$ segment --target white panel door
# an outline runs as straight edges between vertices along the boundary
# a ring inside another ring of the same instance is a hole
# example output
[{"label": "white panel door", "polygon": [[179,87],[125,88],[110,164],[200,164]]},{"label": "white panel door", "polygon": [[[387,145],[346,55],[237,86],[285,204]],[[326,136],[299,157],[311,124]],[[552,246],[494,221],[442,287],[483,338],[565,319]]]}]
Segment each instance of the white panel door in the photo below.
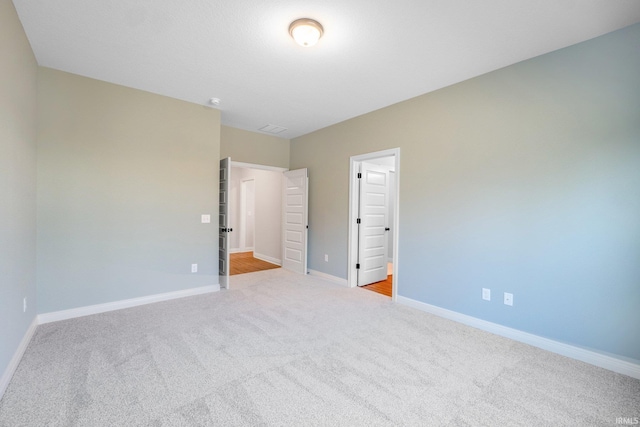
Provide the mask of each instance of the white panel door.
[{"label": "white panel door", "polygon": [[233,231],[229,226],[230,213],[229,210],[229,194],[231,167],[231,157],[220,160],[219,196],[219,283],[222,288],[229,288],[229,269],[230,253],[229,249],[230,241],[228,234]]},{"label": "white panel door", "polygon": [[387,279],[387,239],[386,232],[388,225],[389,185],[389,171],[388,167],[371,164],[364,162],[361,165],[359,214],[360,221],[359,228],[359,254],[358,287]]},{"label": "white panel door", "polygon": [[307,274],[307,244],[308,222],[308,173],[306,168],[302,169],[283,172],[283,244],[282,267],[289,270],[303,274]]}]

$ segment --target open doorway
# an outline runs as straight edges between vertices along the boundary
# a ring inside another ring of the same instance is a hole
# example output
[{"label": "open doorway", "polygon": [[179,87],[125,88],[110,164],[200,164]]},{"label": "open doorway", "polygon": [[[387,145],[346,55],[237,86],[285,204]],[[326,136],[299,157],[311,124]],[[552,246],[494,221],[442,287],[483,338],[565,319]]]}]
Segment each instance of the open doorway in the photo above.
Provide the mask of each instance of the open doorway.
[{"label": "open doorway", "polygon": [[398,288],[397,271],[398,211],[399,189],[399,148],[351,157],[350,164],[349,264],[348,282],[350,287],[360,286],[391,297],[395,300]]},{"label": "open doorway", "polygon": [[284,169],[237,162],[232,161],[229,192],[229,216],[230,228],[234,231],[229,234],[230,253],[229,274],[234,275],[279,268],[282,264],[281,255],[281,237],[282,173]]},{"label": "open doorway", "polygon": [[[309,178],[307,169],[288,170],[283,168],[236,162],[229,157],[220,160],[219,201],[219,243],[218,247],[219,279],[221,288],[230,289],[231,264],[241,258],[270,263],[272,268],[282,267],[288,270],[307,275],[308,208],[308,192]],[[249,239],[250,230],[238,231],[243,225],[253,224],[253,239]],[[265,172],[271,172],[271,183],[262,185]],[[251,214],[246,209],[252,205],[255,211]],[[263,209],[266,199],[269,209]],[[253,243],[253,251],[247,251]],[[230,256],[241,253],[246,256]],[[255,199],[250,201],[251,193]],[[240,211],[242,206],[246,211]],[[248,183],[253,180],[253,184]]]}]

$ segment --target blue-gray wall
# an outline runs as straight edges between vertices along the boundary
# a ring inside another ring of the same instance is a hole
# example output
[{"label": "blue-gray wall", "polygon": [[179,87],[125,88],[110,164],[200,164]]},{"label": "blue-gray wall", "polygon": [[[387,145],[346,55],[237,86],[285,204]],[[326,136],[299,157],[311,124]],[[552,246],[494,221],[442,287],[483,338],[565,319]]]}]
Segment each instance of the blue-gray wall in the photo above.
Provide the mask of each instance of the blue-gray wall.
[{"label": "blue-gray wall", "polygon": [[[5,372],[23,337],[36,315],[36,134],[37,64],[11,0],[0,0],[0,219],[0,378]],[[26,296],[28,305],[27,311],[23,314],[23,300]]]},{"label": "blue-gray wall", "polygon": [[[37,195],[38,312],[44,313],[217,284],[217,220],[218,164],[220,145],[220,114],[218,110],[45,68],[39,68]],[[200,224],[201,214],[210,214],[213,222],[209,224]],[[198,274],[190,273],[191,263],[199,264]]]},{"label": "blue-gray wall", "polygon": [[[395,147],[401,147],[399,258],[399,295],[552,339],[640,362],[640,66],[640,24],[514,65],[327,128],[291,141],[291,168],[308,167],[310,178],[310,268],[346,279],[347,275],[348,168],[350,156]],[[502,292],[514,293],[514,307],[502,304]],[[492,289],[493,301],[481,300],[481,287]],[[324,253],[329,254],[330,263],[323,262]]]}]

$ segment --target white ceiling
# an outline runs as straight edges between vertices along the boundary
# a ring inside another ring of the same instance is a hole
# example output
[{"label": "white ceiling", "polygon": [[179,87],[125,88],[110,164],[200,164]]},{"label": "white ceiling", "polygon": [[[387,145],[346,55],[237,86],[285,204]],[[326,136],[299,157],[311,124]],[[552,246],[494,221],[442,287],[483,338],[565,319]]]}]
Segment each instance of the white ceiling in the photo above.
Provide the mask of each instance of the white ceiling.
[{"label": "white ceiling", "polygon": [[[213,97],[221,98],[220,108],[224,125],[255,131],[269,123],[289,129],[277,136],[292,138],[383,107],[453,84],[487,72],[640,22],[640,0],[268,0],[13,0],[37,59],[40,65],[204,105]],[[288,24],[301,16],[313,18],[323,23],[325,34],[314,48],[301,48],[288,35]]]}]

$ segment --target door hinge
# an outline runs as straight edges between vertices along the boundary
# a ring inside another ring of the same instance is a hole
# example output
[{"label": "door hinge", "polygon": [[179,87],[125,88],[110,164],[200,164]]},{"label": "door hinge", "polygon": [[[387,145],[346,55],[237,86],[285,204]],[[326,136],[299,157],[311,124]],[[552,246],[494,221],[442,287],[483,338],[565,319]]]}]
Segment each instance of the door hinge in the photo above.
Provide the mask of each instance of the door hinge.
[{"label": "door hinge", "polygon": [[361,224],[361,219],[359,218],[357,218],[357,224]]},{"label": "door hinge", "polygon": [[362,173],[358,173],[357,176],[358,179],[361,179],[362,177]]},{"label": "door hinge", "polygon": [[356,265],[356,269],[360,269],[360,265],[358,262]]}]

